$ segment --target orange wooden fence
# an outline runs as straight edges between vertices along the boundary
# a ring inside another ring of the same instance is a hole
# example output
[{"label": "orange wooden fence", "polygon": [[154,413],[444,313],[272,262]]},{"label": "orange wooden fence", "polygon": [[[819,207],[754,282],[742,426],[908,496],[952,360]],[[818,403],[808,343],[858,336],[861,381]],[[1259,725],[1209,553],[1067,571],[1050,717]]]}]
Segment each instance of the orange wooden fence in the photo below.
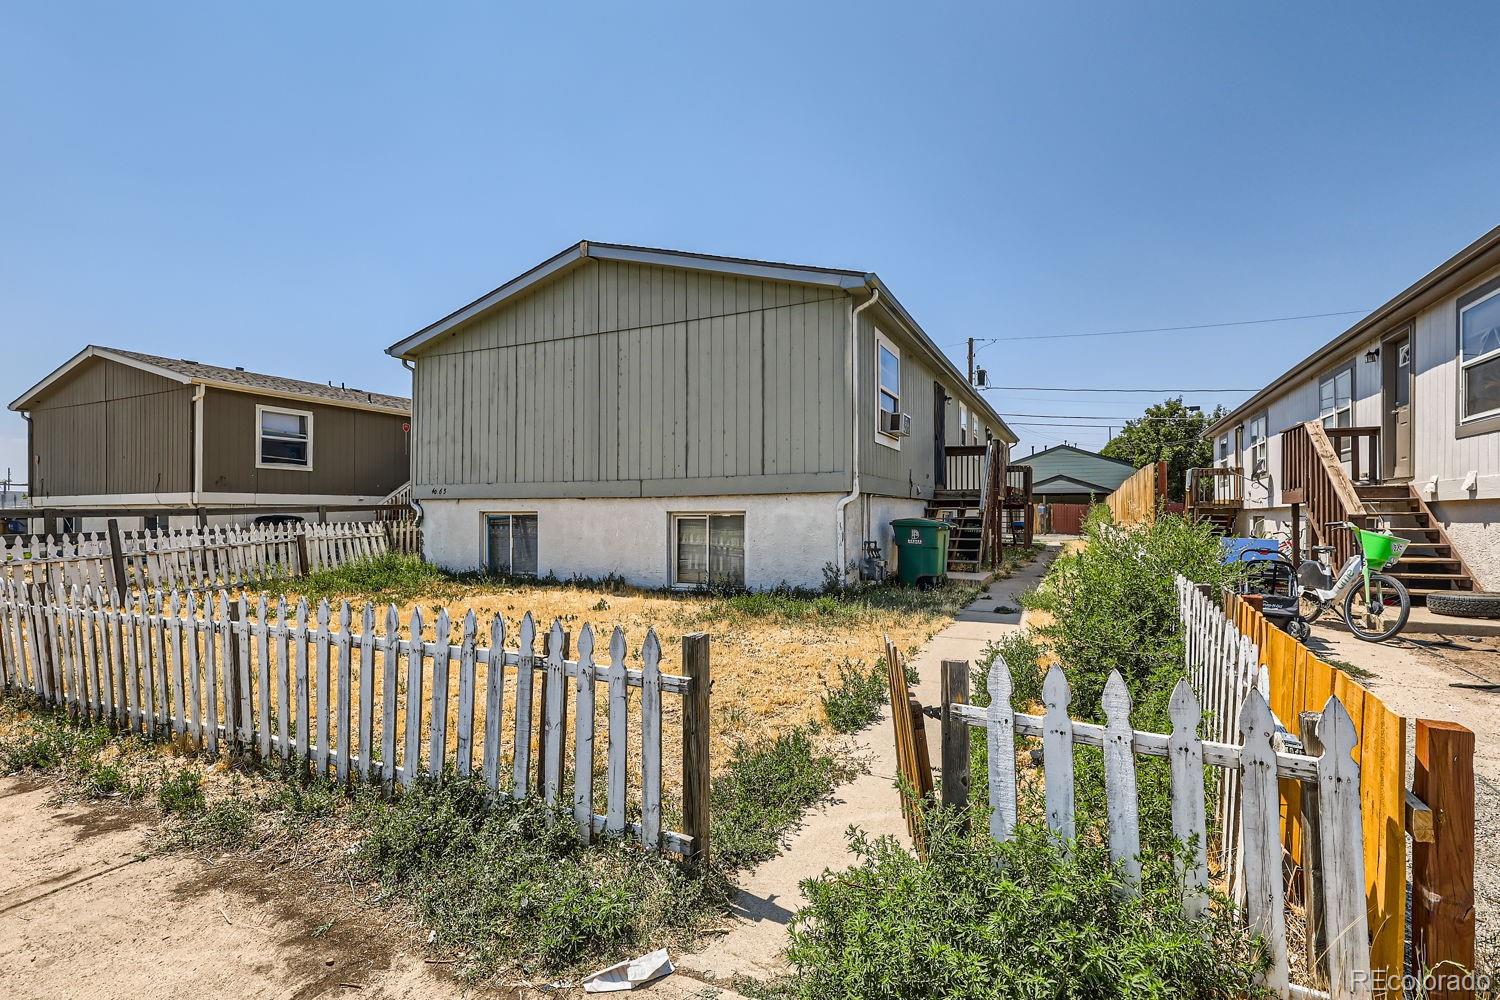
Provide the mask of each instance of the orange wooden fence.
[{"label": "orange wooden fence", "polygon": [[[1405,719],[1387,708],[1375,695],[1270,623],[1259,610],[1234,595],[1225,595],[1225,611],[1241,632],[1251,638],[1269,675],[1271,709],[1286,728],[1296,734],[1301,712],[1320,711],[1331,694],[1337,696],[1349,712],[1359,738],[1353,757],[1360,766],[1366,889],[1373,969],[1386,969],[1399,979],[1403,968],[1406,930]],[[1283,842],[1292,863],[1301,866],[1303,835],[1300,819],[1300,784],[1283,781]]]}]

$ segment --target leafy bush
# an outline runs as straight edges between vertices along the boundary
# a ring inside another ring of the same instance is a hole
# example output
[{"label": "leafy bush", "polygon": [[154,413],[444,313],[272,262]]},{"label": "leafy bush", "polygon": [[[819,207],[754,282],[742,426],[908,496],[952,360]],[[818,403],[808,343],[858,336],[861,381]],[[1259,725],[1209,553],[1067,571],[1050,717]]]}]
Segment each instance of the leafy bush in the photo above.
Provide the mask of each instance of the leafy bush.
[{"label": "leafy bush", "polygon": [[848,734],[861,730],[879,716],[881,707],[888,701],[888,686],[887,667],[884,659],[879,659],[872,667],[865,669],[862,662],[852,662],[846,658],[838,668],[836,684],[830,685],[825,681],[822,703],[829,726],[837,733]]},{"label": "leafy bush", "polygon": [[1174,574],[1179,572],[1196,583],[1218,586],[1231,581],[1239,571],[1222,563],[1219,542],[1208,526],[1173,515],[1160,516],[1153,525],[1126,531],[1109,524],[1107,508],[1101,506],[1092,511],[1085,525],[1087,545],[1059,558],[1040,589],[1030,599],[1030,606],[1052,613],[1053,620],[1035,630],[1066,670],[1072,688],[1072,715],[1095,721],[1103,720],[1100,699],[1110,670],[1119,670],[1132,693],[1136,728],[1162,730],[1168,721],[1167,704],[1173,684],[1184,674]]},{"label": "leafy bush", "polygon": [[1013,687],[1011,702],[1015,709],[1022,711],[1040,702],[1043,673],[1040,664],[1044,649],[1030,630],[1022,629],[1007,634],[999,640],[986,645],[978,660],[978,670],[971,675],[972,703],[984,707],[990,704],[988,685],[989,673],[997,656],[1003,657],[1011,675]]},{"label": "leafy bush", "polygon": [[356,856],[356,868],[363,876],[380,881],[382,897],[399,897],[410,903],[442,947],[460,951],[473,961],[466,971],[483,975],[511,961],[540,970],[555,970],[628,953],[653,941],[655,932],[688,924],[704,911],[704,896],[712,887],[675,862],[626,841],[584,846],[573,823],[554,815],[536,800],[493,799],[479,782],[457,781],[440,786],[421,783],[391,803],[374,806],[364,815],[369,831]]},{"label": "leafy bush", "polygon": [[1258,944],[1221,903],[1199,924],[1188,920],[1181,911],[1181,891],[1170,858],[1146,858],[1140,891],[1131,891],[1110,864],[1106,846],[1080,841],[1062,852],[1039,824],[1021,825],[1013,841],[1003,844],[967,834],[954,814],[929,817],[927,858],[919,857],[890,838],[874,840],[855,832],[850,839],[859,862],[844,872],[827,872],[802,884],[809,903],[794,918],[788,957],[795,970],[795,995],[808,1000],[999,998],[1243,998],[1269,995],[1252,985],[1262,960]]},{"label": "leafy bush", "polygon": [[230,850],[244,845],[249,839],[256,815],[250,804],[237,796],[218,801],[193,813],[191,819],[178,830],[178,842],[191,847],[219,851]]},{"label": "leafy bush", "polygon": [[195,771],[183,767],[174,774],[164,778],[158,792],[159,805],[165,813],[195,813],[203,810],[205,806],[205,798],[200,775]]},{"label": "leafy bush", "polygon": [[767,619],[788,623],[817,623],[841,626],[856,626],[894,614],[909,614],[942,617],[950,616],[979,596],[982,588],[964,583],[950,582],[925,590],[892,581],[881,585],[829,593],[783,587],[773,590],[719,595],[700,612],[702,618]]},{"label": "leafy bush", "polygon": [[356,594],[391,602],[400,603],[431,593],[437,588],[456,583],[454,576],[426,562],[419,556],[387,552],[377,557],[347,563],[336,568],[322,571],[300,578],[290,578],[269,583],[268,589],[303,595],[311,600]]},{"label": "leafy bush", "polygon": [[742,870],[777,855],[783,835],[795,825],[807,808],[830,794],[833,788],[854,776],[854,764],[836,750],[820,746],[815,728],[804,727],[791,730],[772,740],[737,746],[727,770],[713,779],[710,796],[711,839],[714,864],[726,872]]}]

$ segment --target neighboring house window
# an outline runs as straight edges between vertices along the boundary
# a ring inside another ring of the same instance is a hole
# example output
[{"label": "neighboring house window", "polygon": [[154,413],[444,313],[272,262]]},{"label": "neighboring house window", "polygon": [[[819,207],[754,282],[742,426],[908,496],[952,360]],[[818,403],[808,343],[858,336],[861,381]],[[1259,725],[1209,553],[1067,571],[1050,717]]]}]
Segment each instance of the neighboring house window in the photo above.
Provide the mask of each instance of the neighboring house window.
[{"label": "neighboring house window", "polygon": [[1460,419],[1464,420],[1500,414],[1500,287],[1459,308],[1460,348]]},{"label": "neighboring house window", "polygon": [[1268,440],[1267,436],[1268,418],[1265,414],[1251,420],[1249,427],[1250,475],[1255,476],[1264,475],[1268,470]]},{"label": "neighboring house window", "polygon": [[257,468],[312,469],[312,449],[311,442],[313,414],[306,411],[290,410],[257,405],[258,443]]},{"label": "neighboring house window", "polygon": [[965,404],[960,403],[959,409],[960,431],[960,445],[966,445],[970,444],[969,427],[969,414]]},{"label": "neighboring house window", "polygon": [[533,514],[492,514],[486,516],[486,565],[489,573],[506,576],[536,576],[538,571],[538,515]]},{"label": "neighboring house window", "polygon": [[[1352,426],[1352,401],[1353,367],[1340,369],[1325,376],[1319,382],[1319,415],[1324,426],[1331,428]],[[1352,442],[1345,437],[1339,444],[1340,456],[1347,459],[1352,452]]]},{"label": "neighboring house window", "polygon": [[1218,438],[1218,459],[1222,462],[1229,460],[1230,442],[1229,436],[1226,432]]},{"label": "neighboring house window", "polygon": [[164,515],[148,515],[143,518],[143,529],[146,531],[167,531],[169,518]]},{"label": "neighboring house window", "polygon": [[673,586],[707,588],[743,588],[745,584],[745,516],[741,513],[731,514],[677,514],[672,517]]},{"label": "neighboring house window", "polygon": [[892,447],[899,448],[899,436],[901,420],[901,359],[899,350],[877,329],[876,334],[877,420],[877,441]]}]

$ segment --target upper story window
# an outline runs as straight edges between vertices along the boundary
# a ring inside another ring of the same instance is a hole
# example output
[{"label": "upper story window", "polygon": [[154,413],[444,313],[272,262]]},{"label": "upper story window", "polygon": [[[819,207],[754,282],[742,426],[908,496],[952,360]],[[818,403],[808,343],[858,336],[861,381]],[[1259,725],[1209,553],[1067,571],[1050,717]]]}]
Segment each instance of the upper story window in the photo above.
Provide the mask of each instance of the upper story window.
[{"label": "upper story window", "polygon": [[312,412],[257,405],[258,442],[257,447],[257,468],[291,469],[308,471],[312,470],[312,456],[311,437],[313,417]]},{"label": "upper story window", "polygon": [[1466,303],[1461,298],[1459,310],[1460,361],[1460,420],[1500,414],[1500,286]]},{"label": "upper story window", "polygon": [[959,408],[960,432],[960,445],[968,445],[971,443],[970,430],[970,419],[968,410],[965,404],[960,403]]},{"label": "upper story window", "polygon": [[1249,421],[1250,476],[1264,475],[1268,470],[1268,417],[1263,414]]},{"label": "upper story window", "polygon": [[[1319,413],[1323,426],[1330,428],[1352,426],[1352,404],[1353,368],[1349,367],[1328,373],[1319,380]],[[1340,456],[1346,459],[1350,456],[1352,449],[1352,439],[1344,438],[1338,444]]]},{"label": "upper story window", "polygon": [[899,447],[902,423],[902,405],[901,358],[899,349],[877,329],[875,336],[876,346],[877,407],[877,441],[892,447]]},{"label": "upper story window", "polygon": [[1217,457],[1219,461],[1227,461],[1230,456],[1230,440],[1227,432],[1218,438],[1217,447]]}]

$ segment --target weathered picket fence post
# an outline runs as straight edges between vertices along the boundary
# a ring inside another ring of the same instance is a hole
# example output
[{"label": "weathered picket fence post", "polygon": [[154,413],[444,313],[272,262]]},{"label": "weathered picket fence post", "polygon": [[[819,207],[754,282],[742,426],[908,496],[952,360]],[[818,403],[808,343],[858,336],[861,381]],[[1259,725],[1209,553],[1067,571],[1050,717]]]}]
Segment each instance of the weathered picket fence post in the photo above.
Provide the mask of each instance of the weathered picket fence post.
[{"label": "weathered picket fence post", "polygon": [[710,749],[710,694],[711,686],[709,634],[700,632],[683,636],[683,674],[689,678],[690,687],[685,699],[683,714],[683,795],[684,833],[693,838],[690,861],[706,868],[710,855],[710,826],[709,803],[711,784]]}]

